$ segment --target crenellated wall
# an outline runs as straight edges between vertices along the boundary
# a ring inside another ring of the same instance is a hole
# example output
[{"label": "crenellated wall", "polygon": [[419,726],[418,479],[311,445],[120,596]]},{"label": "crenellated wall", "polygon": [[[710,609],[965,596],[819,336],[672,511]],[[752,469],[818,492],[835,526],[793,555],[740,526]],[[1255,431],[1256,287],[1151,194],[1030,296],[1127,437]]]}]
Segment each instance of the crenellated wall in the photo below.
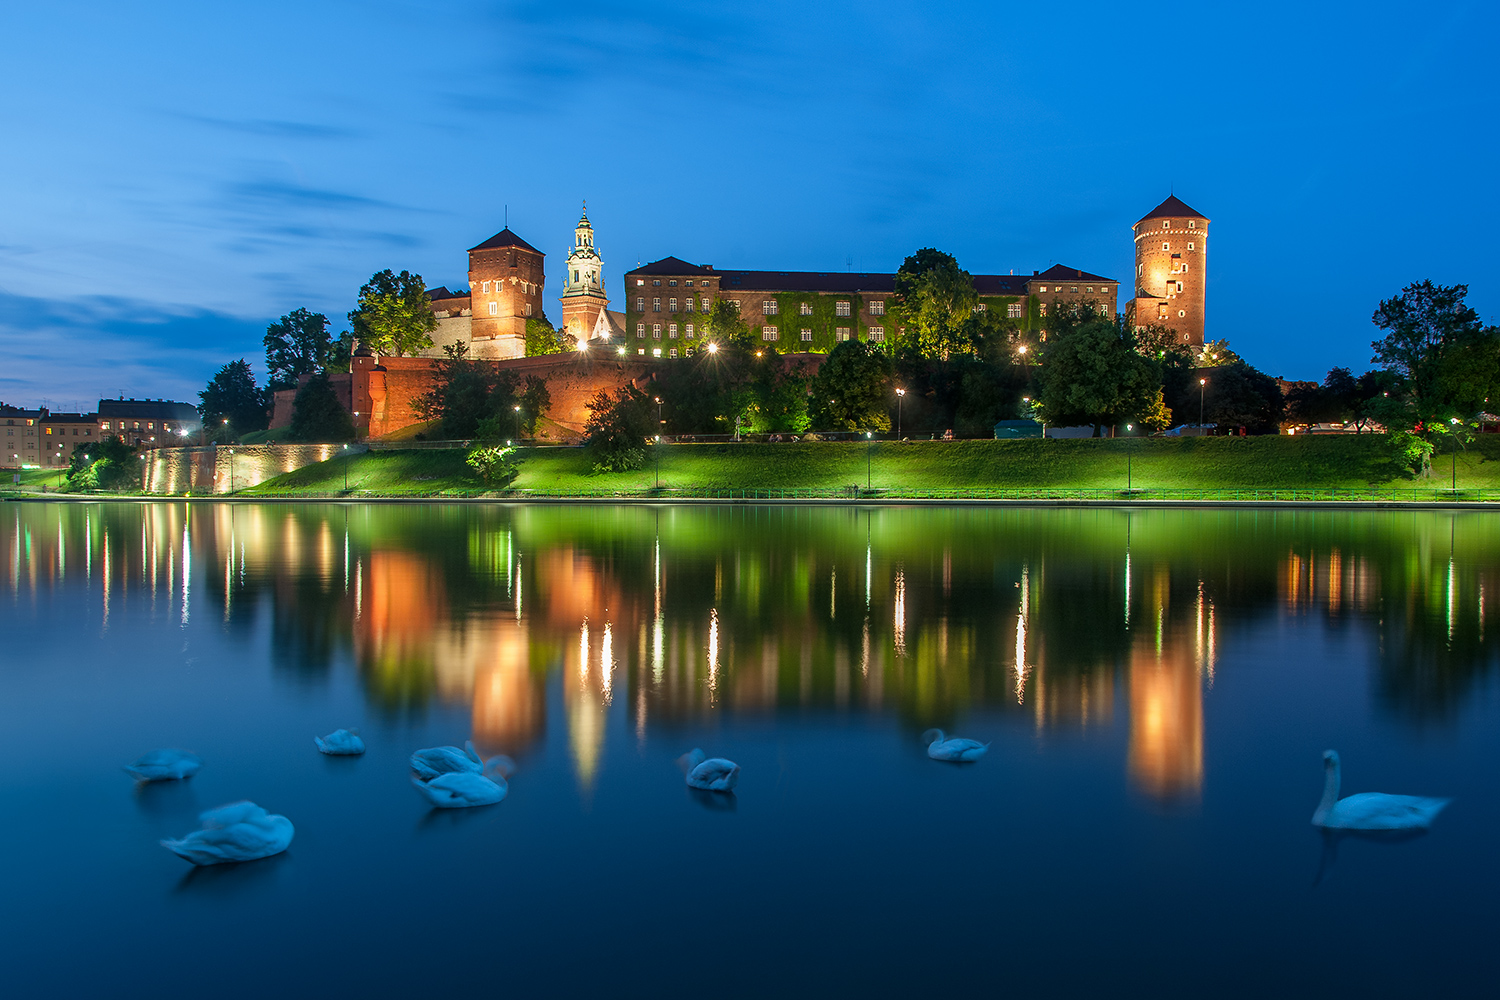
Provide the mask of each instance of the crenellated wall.
[{"label": "crenellated wall", "polygon": [[366,450],[364,445],[314,444],[266,444],[155,449],[145,455],[142,472],[142,490],[147,493],[170,495],[190,493],[228,493],[253,486],[280,474],[333,458],[342,452],[359,453]]}]

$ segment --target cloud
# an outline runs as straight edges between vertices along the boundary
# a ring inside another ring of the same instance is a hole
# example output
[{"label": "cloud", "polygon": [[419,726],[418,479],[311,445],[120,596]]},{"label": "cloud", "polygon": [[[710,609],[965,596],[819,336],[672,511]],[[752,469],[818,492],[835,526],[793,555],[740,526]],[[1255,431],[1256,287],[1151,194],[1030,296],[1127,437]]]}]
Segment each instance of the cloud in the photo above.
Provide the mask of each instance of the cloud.
[{"label": "cloud", "polygon": [[268,119],[253,119],[233,120],[186,114],[174,114],[179,119],[222,130],[264,137],[315,140],[339,140],[357,137],[359,133],[355,130],[328,125]]},{"label": "cloud", "polygon": [[401,210],[403,206],[350,193],[320,189],[270,180],[236,182],[226,186],[226,191],[230,200],[246,206],[278,211],[287,208],[316,208]]},{"label": "cloud", "polygon": [[196,403],[198,391],[224,362],[243,356],[258,365],[266,321],[218,313],[190,306],[168,307],[120,298],[47,299],[0,293],[0,341],[8,361],[0,377],[0,399],[13,405],[36,406],[44,399],[55,409],[92,408],[102,396],[164,397]]}]

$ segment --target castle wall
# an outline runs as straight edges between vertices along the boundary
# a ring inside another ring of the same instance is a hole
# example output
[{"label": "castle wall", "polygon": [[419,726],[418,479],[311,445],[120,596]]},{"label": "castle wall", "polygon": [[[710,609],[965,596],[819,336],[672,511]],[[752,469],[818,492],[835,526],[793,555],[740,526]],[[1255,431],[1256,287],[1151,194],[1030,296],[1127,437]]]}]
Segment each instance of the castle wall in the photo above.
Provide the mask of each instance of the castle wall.
[{"label": "castle wall", "polygon": [[[279,475],[347,453],[345,446],[338,444],[278,444],[217,446],[155,449],[147,455],[142,472],[142,490],[148,494],[177,495],[187,493],[227,493],[253,486]],[[347,452],[364,452],[364,445],[347,445]]]}]

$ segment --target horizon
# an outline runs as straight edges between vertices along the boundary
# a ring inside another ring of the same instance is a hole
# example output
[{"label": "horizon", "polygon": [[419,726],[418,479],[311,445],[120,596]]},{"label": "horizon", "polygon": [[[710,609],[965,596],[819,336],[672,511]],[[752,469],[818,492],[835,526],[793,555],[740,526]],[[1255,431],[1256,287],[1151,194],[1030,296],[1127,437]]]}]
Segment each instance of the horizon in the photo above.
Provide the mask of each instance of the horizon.
[{"label": "horizon", "polygon": [[666,255],[727,270],[891,272],[924,245],[952,253],[970,274],[1026,274],[1060,263],[1131,285],[1133,223],[1172,193],[1211,219],[1206,332],[1271,376],[1319,381],[1331,366],[1368,370],[1376,303],[1418,280],[1470,285],[1469,303],[1494,324],[1500,295],[1480,277],[1496,270],[1494,199],[1484,197],[1496,140],[1478,127],[1455,138],[1447,122],[1484,122],[1496,101],[1482,61],[1496,13],[1470,3],[1417,23],[1392,3],[1362,9],[1360,17],[1281,4],[1249,14],[1218,10],[1175,13],[1165,33],[1144,10],[1088,3],[1060,15],[1023,7],[768,4],[746,13],[665,2],[624,11],[585,2],[563,16],[538,4],[267,5],[245,13],[160,3],[143,15],[88,2],[0,14],[15,49],[0,77],[26,98],[1,111],[14,141],[0,173],[13,198],[0,248],[0,335],[7,348],[0,401],[69,411],[120,395],[190,401],[220,366],[244,356],[264,379],[262,336],[268,322],[300,306],[328,315],[337,334],[361,284],[381,268],[419,272],[428,286],[465,287],[468,248],[507,226],[547,255],[547,318],[559,322],[562,266],[586,198],[614,309],[623,309],[622,275]]}]

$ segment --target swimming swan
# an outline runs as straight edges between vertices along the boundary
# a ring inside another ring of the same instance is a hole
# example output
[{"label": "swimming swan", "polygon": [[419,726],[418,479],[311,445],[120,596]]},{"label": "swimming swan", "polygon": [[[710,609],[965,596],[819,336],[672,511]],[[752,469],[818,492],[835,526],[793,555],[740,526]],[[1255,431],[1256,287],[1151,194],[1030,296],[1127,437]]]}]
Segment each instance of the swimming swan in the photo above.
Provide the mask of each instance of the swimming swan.
[{"label": "swimming swan", "polygon": [[414,777],[411,782],[431,804],[438,808],[466,808],[498,803],[505,797],[508,791],[507,777],[514,770],[514,762],[503,754],[492,758],[484,764],[482,774],[471,771],[449,771],[426,781]]},{"label": "swimming swan", "polygon": [[1313,825],[1330,829],[1361,830],[1402,830],[1425,829],[1451,800],[1447,799],[1373,793],[1362,793],[1339,799],[1341,768],[1339,755],[1333,750],[1324,751],[1325,785],[1324,794],[1312,818]]},{"label": "swimming swan", "polygon": [[285,816],[271,814],[251,801],[241,801],[204,812],[199,817],[203,828],[176,840],[162,840],[161,844],[195,865],[203,866],[223,863],[248,861],[268,857],[286,850],[293,838],[295,828]]},{"label": "swimming swan", "polygon": [[357,730],[339,729],[323,737],[315,737],[315,743],[319,751],[328,755],[360,755],[366,752],[365,742],[357,735]]},{"label": "swimming swan", "polygon": [[686,784],[690,787],[707,791],[722,792],[730,792],[736,787],[741,767],[733,762],[720,758],[706,758],[702,749],[696,748],[679,758],[678,762],[686,774]]},{"label": "swimming swan", "polygon": [[483,769],[484,763],[475,750],[472,741],[468,741],[463,750],[450,746],[422,749],[410,754],[410,767],[423,781],[430,781],[442,774],[457,772],[480,773]]},{"label": "swimming swan", "polygon": [[124,769],[140,782],[152,782],[191,778],[201,769],[203,762],[199,755],[176,749],[158,749],[145,754]]},{"label": "swimming swan", "polygon": [[957,737],[948,739],[941,729],[930,729],[923,733],[921,739],[928,744],[927,752],[929,757],[936,760],[963,762],[970,762],[976,760],[987,752],[990,744],[982,744],[974,740]]}]

